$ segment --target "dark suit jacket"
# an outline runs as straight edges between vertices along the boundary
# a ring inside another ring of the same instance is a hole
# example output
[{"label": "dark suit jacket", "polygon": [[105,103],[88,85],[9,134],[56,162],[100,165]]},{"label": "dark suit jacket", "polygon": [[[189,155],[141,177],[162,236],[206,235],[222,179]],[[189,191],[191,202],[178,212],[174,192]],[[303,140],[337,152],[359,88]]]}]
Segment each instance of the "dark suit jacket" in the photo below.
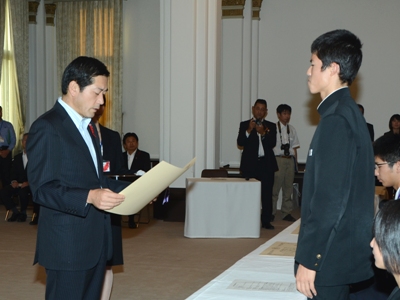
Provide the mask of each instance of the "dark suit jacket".
[{"label": "dark suit jacket", "polygon": [[123,170],[122,149],[121,139],[119,133],[101,125],[99,125],[102,138],[103,154],[103,159],[109,161],[110,161],[110,172],[107,174],[122,174]]},{"label": "dark suit jacket", "polygon": [[263,122],[264,127],[268,127],[269,131],[262,139],[262,142],[265,155],[265,159],[258,162],[259,138],[256,129],[253,129],[248,138],[246,135],[246,131],[249,125],[250,120],[240,122],[239,134],[238,132],[237,142],[238,146],[242,147],[243,149],[241,158],[240,169],[243,177],[250,178],[254,177],[257,164],[264,163],[267,171],[274,172],[278,170],[278,168],[275,156],[273,150],[276,144],[276,124],[265,120]]},{"label": "dark suit jacket", "polygon": [[27,169],[24,168],[23,161],[23,154],[22,152],[16,155],[15,155],[12,166],[11,173],[11,181],[15,180],[19,183],[26,182],[28,181],[27,174]]},{"label": "dark suit jacket", "polygon": [[318,109],[321,119],[311,142],[307,159],[303,187],[301,213],[301,224],[295,258],[296,264],[301,264],[307,268],[316,271],[315,285],[326,286],[341,285],[355,283],[371,278],[373,274],[371,259],[371,249],[369,245],[372,238],[371,230],[374,214],[374,156],[370,136],[364,118],[354,100],[352,99],[348,87],[336,91],[321,103]]},{"label": "dark suit jacket", "polygon": [[98,174],[87,146],[80,133],[63,107],[57,101],[55,106],[49,111],[37,119],[31,126],[27,143],[27,152],[30,158],[28,166],[28,176],[34,201],[41,205],[41,215],[39,219],[35,260],[46,268],[56,270],[86,270],[95,266],[98,262],[101,254],[104,250],[103,245],[107,244],[107,250],[106,256],[110,259],[112,252],[110,215],[86,202],[88,194],[90,189],[107,188],[117,192],[125,187],[126,183],[109,179],[102,173],[102,160],[98,135],[91,135],[96,150]]},{"label": "dark suit jacket", "polygon": [[[137,149],[137,151],[134,158],[132,163],[130,169],[128,169],[127,174],[133,174],[137,172],[138,170],[142,170],[146,172],[150,170],[151,164],[150,160],[150,156],[147,152]],[[127,153],[126,150],[123,154],[123,165],[127,168],[128,164],[128,160]]]},{"label": "dark suit jacket", "polygon": [[370,136],[372,143],[374,140],[374,126],[372,124],[368,123],[366,123],[367,125]]}]

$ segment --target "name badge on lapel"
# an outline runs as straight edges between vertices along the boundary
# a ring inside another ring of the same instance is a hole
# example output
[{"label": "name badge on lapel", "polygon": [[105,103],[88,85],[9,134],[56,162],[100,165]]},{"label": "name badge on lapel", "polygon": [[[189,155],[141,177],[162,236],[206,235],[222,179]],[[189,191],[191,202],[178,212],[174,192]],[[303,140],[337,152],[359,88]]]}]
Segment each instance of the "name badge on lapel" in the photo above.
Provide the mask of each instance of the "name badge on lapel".
[{"label": "name badge on lapel", "polygon": [[103,172],[110,172],[110,161],[107,161],[103,160]]}]

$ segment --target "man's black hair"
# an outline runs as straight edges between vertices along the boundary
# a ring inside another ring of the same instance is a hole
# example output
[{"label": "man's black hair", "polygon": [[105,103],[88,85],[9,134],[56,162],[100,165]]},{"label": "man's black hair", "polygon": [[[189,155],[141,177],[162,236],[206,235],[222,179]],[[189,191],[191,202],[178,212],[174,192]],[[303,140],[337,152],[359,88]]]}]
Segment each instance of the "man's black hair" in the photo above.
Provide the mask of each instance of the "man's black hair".
[{"label": "man's black hair", "polygon": [[65,95],[67,94],[68,86],[71,81],[75,81],[78,85],[81,91],[87,86],[93,84],[93,77],[99,76],[103,76],[108,77],[110,74],[106,66],[102,62],[97,59],[92,57],[80,56],[75,59],[68,65],[64,71],[62,78],[62,94]]},{"label": "man's black hair", "polygon": [[400,274],[400,234],[399,236],[400,228],[400,200],[392,200],[383,205],[375,217],[373,228],[373,233],[376,243],[380,250],[382,255],[384,265],[388,272],[392,274]]},{"label": "man's black hair", "polygon": [[135,138],[138,143],[139,141],[138,137],[135,133],[129,132],[125,134],[123,138],[123,144],[125,144],[127,138],[131,137]]},{"label": "man's black hair", "polygon": [[255,107],[257,104],[258,103],[265,105],[267,108],[267,104],[266,100],[262,99],[257,99],[254,104]]},{"label": "man's black hair", "polygon": [[322,70],[324,70],[333,63],[337,63],[340,67],[339,77],[342,83],[346,83],[350,86],[356,76],[361,65],[363,55],[361,50],[362,46],[360,39],[352,33],[346,30],[341,29],[328,32],[318,37],[311,45],[311,53],[316,54],[318,58],[322,61]]},{"label": "man's black hair", "polygon": [[291,114],[292,110],[290,106],[286,104],[280,104],[277,108],[277,110],[276,108],[277,113],[281,114],[282,112],[287,111]]},{"label": "man's black hair", "polygon": [[400,160],[400,135],[394,135],[388,134],[382,136],[375,141],[373,145],[374,156],[378,157],[382,160],[389,163],[387,164],[391,167],[393,167],[393,164]]}]

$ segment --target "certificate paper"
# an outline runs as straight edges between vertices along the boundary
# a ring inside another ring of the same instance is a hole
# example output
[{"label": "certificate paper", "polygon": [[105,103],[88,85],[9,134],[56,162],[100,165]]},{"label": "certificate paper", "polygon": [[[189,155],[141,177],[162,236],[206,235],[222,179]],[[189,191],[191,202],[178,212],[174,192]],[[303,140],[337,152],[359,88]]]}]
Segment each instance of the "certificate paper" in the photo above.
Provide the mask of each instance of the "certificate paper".
[{"label": "certificate paper", "polygon": [[283,256],[287,256],[294,257],[295,255],[296,250],[297,246],[297,243],[279,242],[276,242],[259,254],[262,255],[266,255]]},{"label": "certificate paper", "polygon": [[156,197],[166,188],[191,167],[194,165],[196,158],[193,158],[184,168],[180,168],[163,161],[159,163],[138,179],[125,188],[120,194],[125,195],[125,201],[119,205],[107,211],[115,214],[124,215],[129,215],[136,214],[152,200]]}]

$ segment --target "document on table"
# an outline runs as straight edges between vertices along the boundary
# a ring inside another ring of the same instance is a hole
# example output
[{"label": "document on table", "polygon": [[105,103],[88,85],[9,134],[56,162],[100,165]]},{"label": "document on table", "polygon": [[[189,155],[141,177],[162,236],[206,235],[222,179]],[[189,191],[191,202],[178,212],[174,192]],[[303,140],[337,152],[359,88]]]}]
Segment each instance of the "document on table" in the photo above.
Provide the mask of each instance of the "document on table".
[{"label": "document on table", "polygon": [[287,256],[294,257],[296,251],[297,243],[280,242],[276,242],[273,244],[262,252],[261,251],[260,255],[266,255],[283,256]]},{"label": "document on table", "polygon": [[193,158],[185,167],[181,168],[175,166],[164,161],[162,161],[138,179],[132,183],[122,191],[119,193],[125,195],[125,201],[119,205],[107,211],[115,214],[126,215],[131,215],[137,213],[179,177],[191,167],[195,164],[196,158]]},{"label": "document on table", "polygon": [[261,282],[241,280],[235,280],[229,285],[228,289],[242,290],[246,290],[275,292],[296,292],[296,284],[291,282]]}]

